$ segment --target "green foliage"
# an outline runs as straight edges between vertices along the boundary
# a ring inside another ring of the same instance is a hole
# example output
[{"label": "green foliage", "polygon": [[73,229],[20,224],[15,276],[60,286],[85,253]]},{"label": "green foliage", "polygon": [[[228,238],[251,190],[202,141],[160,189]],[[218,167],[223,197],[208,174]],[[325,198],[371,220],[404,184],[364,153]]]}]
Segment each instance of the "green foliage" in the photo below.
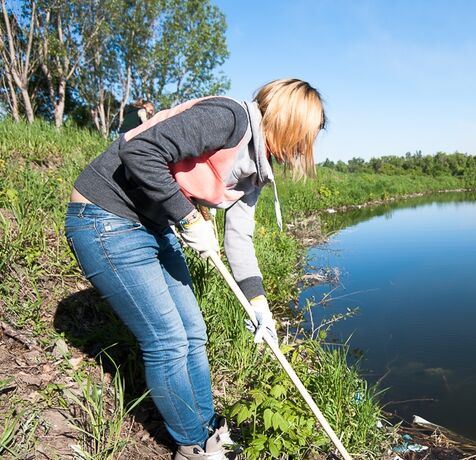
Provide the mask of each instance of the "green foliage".
[{"label": "green foliage", "polygon": [[146,95],[158,103],[159,107],[166,108],[189,99],[206,95],[221,94],[229,88],[229,80],[221,74],[215,75],[215,69],[223,64],[229,54],[225,40],[226,23],[224,14],[208,0],[166,0],[164,7],[156,12],[155,29],[155,37],[146,53],[144,64],[136,71],[141,81],[135,92]]},{"label": "green foliage", "polygon": [[3,306],[12,323],[31,327],[39,332],[43,329],[40,310],[45,299],[41,287],[45,277],[56,271],[63,275],[77,273],[66,242],[61,236],[65,209],[72,186],[72,178],[76,177],[87,162],[106,145],[103,139],[87,131],[68,126],[60,133],[47,123],[39,122],[29,125],[5,121],[0,124],[0,209],[0,298],[4,299]]},{"label": "green foliage", "polygon": [[[343,173],[331,168],[320,166],[317,171],[317,179],[293,183],[278,170],[276,174],[278,178],[278,191],[282,204],[284,220],[290,222],[297,218],[330,208],[353,205],[360,205],[369,201],[382,200],[414,193],[425,193],[441,190],[454,190],[469,187],[476,176],[468,170],[467,176],[460,177],[443,175],[435,177],[424,175],[389,175],[359,172],[353,173]],[[272,226],[274,222],[274,213],[272,201],[272,191],[266,188],[260,199],[257,211],[257,219],[264,227]]]},{"label": "green foliage", "polygon": [[35,436],[40,423],[40,419],[37,411],[25,410],[12,410],[2,421],[4,426],[0,426],[0,456],[13,459],[21,459],[28,458],[28,453],[35,441]]},{"label": "green foliage", "polygon": [[[304,341],[304,343],[281,346],[283,351],[331,425],[341,437],[344,444],[358,457],[368,459],[379,458],[385,444],[386,432],[377,428],[377,423],[383,419],[373,392],[359,376],[356,369],[348,369],[344,348],[325,349],[316,341]],[[249,400],[237,402],[232,408],[230,413],[242,427],[247,447],[246,454],[248,459],[269,458],[302,458],[306,455],[333,448],[324,432],[316,431],[316,420],[297,392],[287,376],[282,373],[275,362],[268,360],[259,374],[260,385],[249,392]]]},{"label": "green foliage", "polygon": [[[167,108],[187,99],[213,94],[221,94],[229,88],[229,79],[217,70],[228,56],[225,33],[227,27],[224,14],[209,0],[149,0],[145,2],[126,0],[105,0],[101,2],[36,0],[37,18],[33,43],[34,63],[38,62],[29,82],[33,96],[36,114],[55,121],[61,127],[64,101],[68,105],[69,113],[79,124],[97,128],[107,138],[112,127],[117,129],[124,105],[132,99],[150,99],[159,109]],[[27,46],[26,37],[32,12],[31,1],[17,1],[16,8],[24,12],[18,21],[19,51],[24,52]],[[3,109],[9,108],[4,96]],[[4,73],[1,65],[0,78]],[[0,90],[0,97],[6,91]]]}]

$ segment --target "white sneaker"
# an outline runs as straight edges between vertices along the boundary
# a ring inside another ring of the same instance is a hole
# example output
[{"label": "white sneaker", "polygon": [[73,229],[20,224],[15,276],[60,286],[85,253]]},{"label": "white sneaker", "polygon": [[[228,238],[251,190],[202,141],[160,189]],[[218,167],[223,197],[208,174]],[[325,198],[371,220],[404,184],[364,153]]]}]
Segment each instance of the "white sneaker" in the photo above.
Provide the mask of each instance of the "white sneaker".
[{"label": "white sneaker", "polygon": [[175,455],[174,460],[227,460],[223,448],[215,452],[205,452],[200,446],[196,445],[194,446],[180,446]]},{"label": "white sneaker", "polygon": [[239,454],[243,452],[243,447],[234,441],[231,437],[225,417],[221,416],[217,416],[217,424],[218,428],[214,432],[213,436],[217,436],[217,444],[221,446],[225,451],[227,453]]},{"label": "white sneaker", "polygon": [[179,446],[176,454],[173,460],[228,460],[226,453],[238,454],[243,451],[242,447],[237,444],[231,439],[226,420],[223,416],[218,416],[217,421],[218,426],[206,442],[204,450],[199,445],[185,446]]}]

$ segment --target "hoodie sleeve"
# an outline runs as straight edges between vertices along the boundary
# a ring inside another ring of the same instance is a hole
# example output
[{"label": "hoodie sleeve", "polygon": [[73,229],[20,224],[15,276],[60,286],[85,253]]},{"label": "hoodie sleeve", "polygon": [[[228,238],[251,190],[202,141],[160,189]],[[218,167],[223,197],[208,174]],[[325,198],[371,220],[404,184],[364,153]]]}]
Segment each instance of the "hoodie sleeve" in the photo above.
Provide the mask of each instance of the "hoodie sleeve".
[{"label": "hoodie sleeve", "polygon": [[237,102],[231,99],[222,97],[214,97],[198,102],[188,109],[153,125],[128,141],[124,139],[120,146],[119,157],[125,169],[126,176],[134,187],[134,203],[148,219],[154,222],[165,212],[172,221],[177,222],[194,209],[193,205],[185,196],[171,174],[168,164],[175,163],[190,157],[197,157],[208,151],[236,146],[244,135],[248,126],[248,119],[245,109]]},{"label": "hoodie sleeve", "polygon": [[225,253],[228,260],[234,277],[243,292],[248,300],[259,295],[265,295],[262,279],[262,275],[258,265],[253,242],[253,236],[255,225],[254,216],[256,203],[261,189],[257,188],[252,193],[245,195],[226,211],[225,218],[225,232],[224,241]]}]

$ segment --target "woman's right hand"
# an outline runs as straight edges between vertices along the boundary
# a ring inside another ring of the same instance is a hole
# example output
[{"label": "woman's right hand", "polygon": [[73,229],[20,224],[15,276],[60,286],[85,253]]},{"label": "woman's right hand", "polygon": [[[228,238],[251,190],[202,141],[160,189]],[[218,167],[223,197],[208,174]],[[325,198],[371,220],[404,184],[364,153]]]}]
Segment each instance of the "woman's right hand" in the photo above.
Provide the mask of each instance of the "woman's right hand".
[{"label": "woman's right hand", "polygon": [[203,258],[208,258],[211,252],[219,253],[219,245],[215,235],[212,221],[206,221],[200,213],[196,210],[195,210],[180,221],[179,225],[177,226],[181,237],[185,244],[194,250]]}]

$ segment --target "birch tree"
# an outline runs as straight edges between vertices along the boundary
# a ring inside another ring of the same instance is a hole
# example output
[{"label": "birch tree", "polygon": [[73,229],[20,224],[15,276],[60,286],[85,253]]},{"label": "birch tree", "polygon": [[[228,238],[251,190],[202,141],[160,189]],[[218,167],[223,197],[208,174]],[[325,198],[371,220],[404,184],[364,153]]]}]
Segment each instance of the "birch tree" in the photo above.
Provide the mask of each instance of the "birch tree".
[{"label": "birch tree", "polygon": [[49,96],[54,112],[55,127],[62,127],[65,104],[66,88],[71,82],[80,65],[84,65],[85,57],[89,50],[96,42],[98,32],[103,19],[97,21],[94,28],[85,33],[85,26],[90,23],[89,14],[91,10],[91,5],[101,2],[98,0],[38,0],[37,28],[38,32],[38,38],[37,42],[40,67],[46,78]]},{"label": "birch tree", "polygon": [[0,90],[1,98],[4,108],[3,110],[8,109],[13,118],[16,122],[20,121],[18,102],[16,91],[10,72],[8,70],[6,62],[4,62],[2,55],[3,54],[0,49]]},{"label": "birch tree", "polygon": [[94,125],[103,136],[108,137],[111,113],[115,111],[115,96],[109,89],[118,67],[115,48],[113,43],[114,35],[111,26],[111,20],[110,15],[114,0],[110,1],[105,0],[101,2],[91,2],[88,16],[83,26],[84,34],[95,36],[90,46],[86,49],[80,66],[75,71],[75,84],[80,96],[89,109]]},{"label": "birch tree", "polygon": [[134,99],[147,98],[160,107],[168,107],[189,98],[222,93],[228,86],[228,80],[215,74],[216,67],[222,64],[228,55],[225,39],[226,24],[222,13],[207,0],[150,0],[146,2],[123,0],[106,0],[97,6],[97,11],[88,15],[92,22],[85,28],[95,30],[97,18],[104,17],[102,25],[98,30],[95,46],[91,46],[86,54],[86,63],[78,68],[78,87],[81,95],[90,108],[95,125],[104,136],[108,136],[113,127],[119,128],[123,121],[124,108],[132,95]]},{"label": "birch tree", "polygon": [[5,0],[1,0],[0,58],[4,65],[0,73],[0,81],[3,97],[16,120],[23,109],[31,122],[34,112],[40,116],[53,119],[57,128],[63,124],[67,93],[87,109],[96,128],[106,137],[122,124],[126,105],[132,99],[149,99],[159,108],[169,107],[186,99],[223,92],[229,85],[228,79],[216,71],[228,55],[225,39],[226,21],[219,9],[206,0],[18,0],[16,5],[23,8],[22,23],[18,23],[14,15],[7,11]]},{"label": "birch tree", "polygon": [[121,93],[119,110],[117,124],[118,128],[122,125],[124,117],[124,110],[126,105],[130,98],[133,83],[133,73],[142,65],[147,65],[146,61],[151,44],[154,38],[156,17],[165,6],[165,0],[151,0],[148,2],[131,2],[123,0],[121,10],[123,12],[112,16],[115,20],[113,26],[114,30],[118,30],[117,39],[117,48],[120,65],[120,87]]},{"label": "birch tree", "polygon": [[7,10],[7,8],[5,0],[0,0],[1,11],[0,30],[0,54],[4,69],[2,77],[2,81],[6,94],[6,98],[11,109],[13,118],[18,122],[20,118],[19,113],[19,106],[17,94],[17,88],[21,95],[25,114],[29,123],[33,122],[34,118],[34,114],[30,95],[28,87],[29,79],[34,69],[35,65],[32,58],[33,52],[33,44],[36,16],[36,5],[33,0],[30,11],[29,27],[23,29],[14,13]]}]

